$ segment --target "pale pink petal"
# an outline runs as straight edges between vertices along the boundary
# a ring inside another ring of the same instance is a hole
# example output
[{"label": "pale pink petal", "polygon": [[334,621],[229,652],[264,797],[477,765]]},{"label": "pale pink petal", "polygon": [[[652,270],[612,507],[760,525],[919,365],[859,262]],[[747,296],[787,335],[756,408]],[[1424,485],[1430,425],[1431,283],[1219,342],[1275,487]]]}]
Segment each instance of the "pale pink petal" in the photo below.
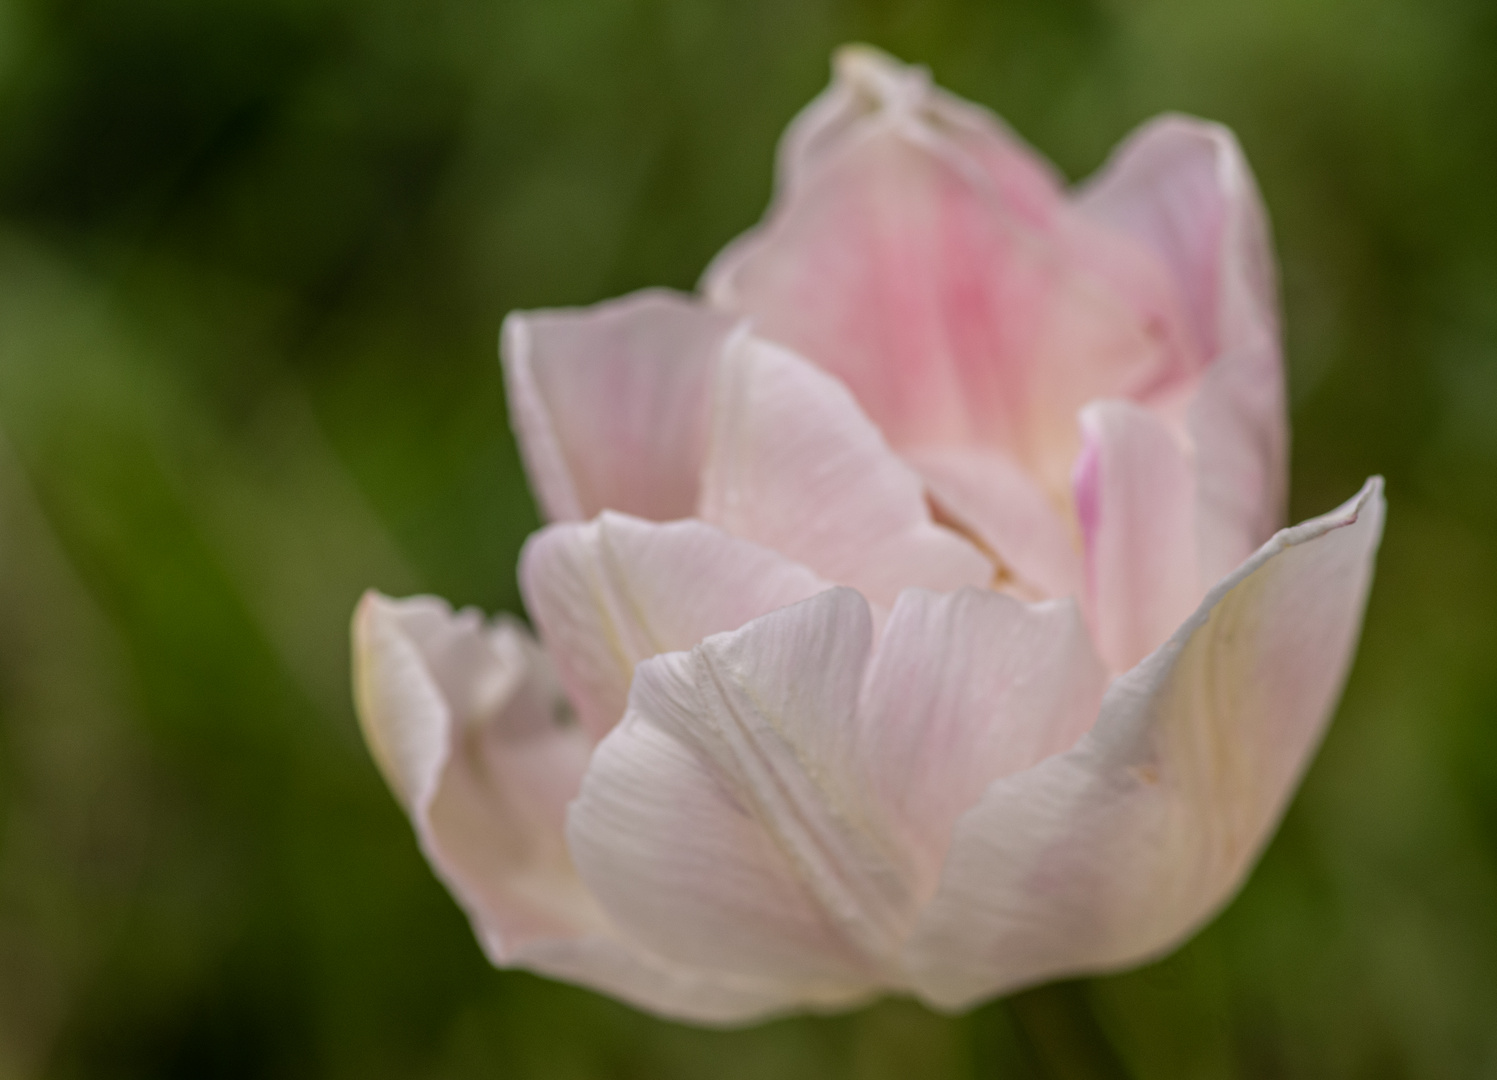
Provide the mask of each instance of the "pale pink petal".
[{"label": "pale pink petal", "polygon": [[726,346],[719,370],[710,447],[702,481],[700,517],[734,534],[772,548],[806,565],[827,579],[857,587],[876,602],[889,605],[904,586],[922,586],[943,590],[991,581],[994,565],[958,534],[932,523],[921,478],[892,452],[845,388],[834,379],[783,348],[743,335]]},{"label": "pale pink petal", "polygon": [[1057,976],[1131,965],[1173,946],[1213,914],[1236,890],[1272,831],[1329,718],[1354,650],[1384,513],[1380,480],[1373,479],[1346,507],[1281,533],[1216,588],[1169,643],[1110,687],[1095,727],[1074,749],[991,785],[978,806],[959,821],[938,892],[923,914],[905,955],[915,986],[924,999],[946,1009]]},{"label": "pale pink petal", "polygon": [[712,371],[733,320],[681,294],[655,288],[589,308],[513,313],[506,319],[501,342],[512,419],[532,482],[546,517],[560,521],[584,520],[607,508],[658,521],[686,517],[692,513],[705,443]]},{"label": "pale pink petal", "polygon": [[1073,525],[1036,480],[1008,456],[995,451],[963,448],[929,448],[908,453],[909,460],[922,476],[942,517],[978,540],[999,565],[998,584],[1028,598],[1063,597],[1081,593],[1081,558]]},{"label": "pale pink petal", "polygon": [[355,687],[363,729],[374,756],[411,817],[424,851],[502,962],[510,951],[532,939],[595,932],[607,922],[576,876],[562,833],[566,806],[577,792],[591,748],[576,726],[565,724],[560,692],[543,654],[522,626],[505,617],[488,624],[471,608],[455,614],[443,602],[428,596],[394,601],[371,591],[361,603],[354,624]]},{"label": "pale pink petal", "polygon": [[898,72],[868,78],[862,63],[841,64],[832,91],[784,148],[798,160],[782,168],[783,185],[763,225],[728,247],[703,280],[708,299],[725,310],[753,316],[756,334],[785,344],[841,379],[896,448],[976,444],[1004,450],[1038,475],[1049,490],[1062,494],[1077,445],[1075,412],[1092,398],[1144,394],[1184,363],[1179,340],[1155,310],[1138,310],[1112,285],[1122,249],[1131,248],[1140,267],[1158,260],[1123,235],[1106,238],[1106,257],[1093,259],[1084,233],[1097,231],[1062,206],[1051,214],[1034,195],[1042,183],[1007,184],[983,147],[1003,138],[994,124],[985,136],[974,132],[973,107],[952,123],[950,98],[926,92],[924,78]]},{"label": "pale pink petal", "polygon": [[1183,451],[1166,424],[1142,406],[1109,400],[1089,406],[1081,415],[1086,442],[1076,470],[1076,506],[1085,545],[1087,614],[1097,639],[1099,651],[1113,671],[1126,671],[1167,639],[1195,607],[1204,591],[1200,586],[1194,533],[1195,483]]},{"label": "pale pink petal", "polygon": [[777,164],[780,184],[785,188],[813,174],[829,155],[835,155],[843,141],[859,123],[890,107],[892,103],[917,114],[955,143],[987,177],[1006,209],[1037,228],[1049,227],[1064,204],[1063,180],[1050,163],[1025,143],[999,117],[934,85],[925,67],[904,64],[879,50],[865,45],[849,45],[837,50],[833,60],[834,82],[793,120],[782,140]]},{"label": "pale pink petal", "polygon": [[825,1003],[880,984],[890,975],[887,963],[913,916],[913,898],[900,860],[868,809],[852,758],[859,690],[871,647],[872,619],[866,601],[849,589],[835,589],[704,642],[691,652],[662,655],[640,665],[625,719],[600,745],[568,822],[568,837],[580,872],[609,913],[633,938],[674,961],[748,978],[768,978],[797,985],[806,1003]]},{"label": "pale pink petal", "polygon": [[1286,494],[1287,433],[1276,283],[1269,230],[1255,182],[1234,136],[1222,126],[1184,117],[1165,116],[1146,125],[1128,139],[1080,196],[1077,207],[1092,219],[1140,238],[1168,262],[1186,296],[1193,325],[1211,360],[1190,412],[1189,427],[1196,449],[1200,494],[1199,528],[1203,579],[1208,585],[1237,566],[1282,523]]},{"label": "pale pink petal", "polygon": [[1221,125],[1184,116],[1165,115],[1146,123],[1121,144],[1104,167],[1082,188],[1075,203],[1082,214],[1143,241],[1166,261],[1179,282],[1196,333],[1210,356],[1221,355],[1264,330],[1277,336],[1278,308],[1273,258],[1265,215],[1252,174],[1233,134]]},{"label": "pale pink petal", "polygon": [[1233,569],[1285,520],[1288,492],[1288,433],[1279,339],[1263,335],[1219,357],[1206,371],[1189,409],[1188,426],[1193,440],[1198,503],[1196,527],[1203,585],[1209,585]]},{"label": "pale pink petal", "polygon": [[559,676],[586,732],[595,740],[606,734],[623,715],[636,663],[659,653],[688,649],[709,635],[736,628],[754,618],[823,590],[830,584],[780,554],[694,520],[659,524],[606,512],[593,522],[552,526],[532,536],[522,552],[519,574],[526,605],[557,665]]},{"label": "pale pink petal", "polygon": [[859,727],[859,746],[872,791],[918,864],[924,898],[932,893],[957,819],[976,804],[989,783],[1070,748],[1094,721],[1108,674],[1096,657],[1074,599],[1028,604],[994,592],[965,589],[948,595],[910,589],[901,595],[886,626],[864,688]]}]

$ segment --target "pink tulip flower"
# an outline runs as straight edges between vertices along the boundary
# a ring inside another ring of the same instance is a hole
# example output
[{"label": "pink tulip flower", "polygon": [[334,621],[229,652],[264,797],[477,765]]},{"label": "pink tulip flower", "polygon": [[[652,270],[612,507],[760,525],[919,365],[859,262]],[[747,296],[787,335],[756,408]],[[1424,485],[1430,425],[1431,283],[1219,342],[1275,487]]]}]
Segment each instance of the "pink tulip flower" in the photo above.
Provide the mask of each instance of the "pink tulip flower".
[{"label": "pink tulip flower", "polygon": [[1284,530],[1287,434],[1274,264],[1257,189],[1233,135],[1212,123],[1166,115],[1132,134],[1095,178],[1074,189],[991,114],[931,85],[927,73],[860,46],[838,53],[832,86],[795,119],[780,145],[777,191],[766,218],[709,266],[697,297],[653,289],[589,308],[512,314],[501,349],[515,431],[548,526],[528,541],[518,574],[537,633],[429,598],[365,597],[354,620],[356,689],[365,734],[434,868],[467,912],[491,961],[592,987],[662,1016],[736,1024],[785,1010],[842,1008],[893,991],[951,1010],[1047,979],[1138,964],[1179,944],[1233,896],[1273,830],[1330,717],[1354,651],[1385,510],[1379,479],[1332,513]]}]

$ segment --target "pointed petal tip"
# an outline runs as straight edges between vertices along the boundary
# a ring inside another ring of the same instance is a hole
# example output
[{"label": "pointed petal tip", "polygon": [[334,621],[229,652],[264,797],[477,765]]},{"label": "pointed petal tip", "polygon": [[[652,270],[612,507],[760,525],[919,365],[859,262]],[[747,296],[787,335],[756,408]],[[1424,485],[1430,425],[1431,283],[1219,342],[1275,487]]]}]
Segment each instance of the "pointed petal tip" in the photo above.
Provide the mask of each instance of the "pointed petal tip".
[{"label": "pointed petal tip", "polygon": [[[1384,477],[1375,474],[1367,480],[1357,494],[1338,507],[1324,514],[1280,530],[1235,569],[1217,582],[1208,590],[1196,609],[1155,653],[1161,663],[1166,662],[1161,654],[1182,648],[1228,594],[1267,563],[1287,550],[1318,539],[1337,530],[1355,526],[1366,517],[1374,534],[1368,545],[1368,558],[1374,557],[1380,541],[1386,507],[1384,496]],[[1155,660],[1152,656],[1133,670],[1138,671]]]},{"label": "pointed petal tip", "polygon": [[930,80],[928,69],[922,66],[906,64],[890,54],[874,46],[863,43],[850,43],[839,47],[833,53],[832,67],[836,80],[869,94],[885,104],[904,99],[928,87]]},{"label": "pointed petal tip", "polygon": [[501,337],[527,332],[535,323],[551,319],[569,320],[579,318],[590,318],[627,316],[641,309],[658,308],[692,309],[698,306],[698,301],[689,293],[663,286],[649,286],[591,304],[518,309],[512,309],[504,316],[501,326]]},{"label": "pointed petal tip", "polygon": [[359,594],[359,602],[353,606],[353,615],[352,630],[357,644],[362,635],[369,635],[378,621],[393,616],[402,602],[392,596],[371,587]]},{"label": "pointed petal tip", "polygon": [[499,334],[499,346],[501,363],[508,363],[514,349],[524,345],[520,339],[526,331],[525,322],[528,312],[516,309],[506,313],[502,319]]},{"label": "pointed petal tip", "polygon": [[450,614],[443,601],[427,596],[394,599],[370,588],[361,597],[352,620],[352,670],[355,711],[364,740],[385,781],[408,813],[417,814],[432,795],[445,761],[447,716],[415,643],[399,617],[404,609],[438,606]]},{"label": "pointed petal tip", "polygon": [[833,49],[832,64],[833,70],[836,74],[854,77],[866,68],[900,71],[904,70],[905,65],[884,50],[864,42],[848,42]]},{"label": "pointed petal tip", "polygon": [[1385,478],[1380,474],[1374,474],[1365,481],[1363,487],[1351,501],[1356,511],[1374,504],[1380,505],[1385,504]]},{"label": "pointed petal tip", "polygon": [[1280,531],[1267,546],[1291,547],[1316,538],[1333,530],[1357,524],[1364,514],[1376,515],[1376,526],[1380,529],[1387,505],[1384,494],[1385,482],[1381,475],[1373,475],[1367,479],[1357,494],[1332,511]]},{"label": "pointed petal tip", "polygon": [[1139,132],[1167,132],[1208,138],[1214,141],[1218,139],[1235,144],[1237,140],[1232,130],[1221,122],[1178,111],[1166,111],[1155,116],[1139,127]]},{"label": "pointed petal tip", "polygon": [[351,616],[349,628],[354,650],[355,674],[357,674],[357,666],[362,637],[370,621],[376,617],[378,604],[383,597],[375,590],[371,588],[364,591],[357,602]]},{"label": "pointed petal tip", "polygon": [[365,588],[356,605],[354,615],[355,622],[363,622],[375,617],[382,608],[392,602],[390,598],[375,587]]},{"label": "pointed petal tip", "polygon": [[1239,139],[1231,128],[1220,122],[1181,112],[1170,111],[1159,114],[1143,122],[1126,135],[1114,148],[1104,166],[1081,185],[1083,191],[1105,180],[1118,162],[1145,151],[1156,152],[1172,144],[1181,146],[1193,142],[1204,143],[1212,154],[1224,155],[1227,162],[1247,168]]}]

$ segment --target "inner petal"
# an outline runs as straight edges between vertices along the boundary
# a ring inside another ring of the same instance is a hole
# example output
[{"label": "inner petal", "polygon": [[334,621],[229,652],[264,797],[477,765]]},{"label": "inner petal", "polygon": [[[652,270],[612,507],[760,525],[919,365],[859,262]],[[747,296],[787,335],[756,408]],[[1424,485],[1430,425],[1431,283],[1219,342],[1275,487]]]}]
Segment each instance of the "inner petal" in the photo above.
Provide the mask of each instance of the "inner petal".
[{"label": "inner petal", "polygon": [[876,603],[888,606],[905,587],[920,586],[941,590],[988,583],[993,567],[977,548],[931,520],[920,476],[894,453],[842,384],[787,350],[743,334],[726,348],[720,367],[699,514],[706,522],[795,559],[826,579],[854,586]]},{"label": "inner petal", "polygon": [[1075,414],[1084,403],[1102,397],[1143,398],[1189,367],[1188,349],[1165,273],[1141,246],[1058,208],[1047,231],[1012,214],[984,170],[958,144],[907,113],[872,115],[849,128],[836,152],[820,150],[816,167],[798,171],[762,230],[740,241],[708,278],[708,291],[716,304],[754,317],[755,334],[786,344],[842,380],[897,450],[935,446],[980,446],[1005,452],[1035,475],[1048,490],[1065,499],[1071,465],[1080,446]]}]

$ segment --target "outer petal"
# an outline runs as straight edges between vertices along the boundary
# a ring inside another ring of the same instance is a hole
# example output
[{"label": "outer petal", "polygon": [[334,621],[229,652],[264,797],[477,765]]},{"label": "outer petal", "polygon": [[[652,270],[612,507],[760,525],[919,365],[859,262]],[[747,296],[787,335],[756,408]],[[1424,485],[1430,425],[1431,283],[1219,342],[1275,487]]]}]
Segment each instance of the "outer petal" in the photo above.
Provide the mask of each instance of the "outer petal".
[{"label": "outer petal", "polygon": [[734,320],[679,294],[654,288],[586,309],[512,313],[504,322],[502,349],[511,413],[526,465],[545,514],[554,521],[583,520],[607,508],[658,521],[692,514],[706,436],[711,379],[717,356]]},{"label": "outer petal", "polygon": [[641,664],[625,721],[602,743],[569,818],[568,836],[581,873],[619,925],[657,952],[680,962],[751,978],[769,978],[797,985],[806,1003],[839,1001],[877,986],[887,977],[886,963],[914,913],[907,880],[884,832],[871,820],[851,761],[858,693],[871,646],[872,624],[867,602],[851,590],[836,589],[705,642],[689,653],[667,654]]},{"label": "outer petal", "polygon": [[1086,607],[1102,656],[1114,671],[1126,671],[1166,640],[1201,599],[1193,523],[1195,484],[1183,452],[1165,423],[1143,407],[1125,402],[1100,402],[1081,413],[1085,442],[1076,473],[1076,504],[1086,550]]},{"label": "outer petal", "polygon": [[1189,427],[1196,448],[1200,490],[1199,530],[1204,584],[1208,585],[1229,573],[1282,523],[1286,494],[1287,433],[1274,262],[1266,219],[1253,177],[1233,135],[1221,126],[1177,115],[1151,121],[1131,137],[1081,195],[1077,206],[1087,216],[1142,239],[1167,261],[1184,291],[1194,328],[1212,360],[1190,410]]},{"label": "outer petal", "polygon": [[859,748],[871,789],[919,864],[923,898],[932,894],[957,819],[977,803],[987,785],[1070,748],[1095,720],[1108,674],[1091,649],[1088,633],[1073,599],[1031,605],[994,592],[967,589],[949,595],[910,589],[901,595],[886,627],[864,689],[859,728]]},{"label": "outer petal", "polygon": [[559,723],[560,694],[543,654],[517,622],[503,618],[489,625],[471,608],[454,615],[442,601],[425,596],[395,602],[371,591],[361,603],[354,624],[355,685],[361,721],[372,753],[410,814],[427,857],[454,892],[501,962],[518,946],[536,938],[592,932],[607,924],[573,870],[562,833],[565,807],[579,789],[590,746],[577,728]]},{"label": "outer petal", "polygon": [[584,729],[596,741],[623,716],[635,664],[659,653],[690,648],[708,635],[736,628],[754,618],[825,589],[829,584],[781,555],[697,521],[656,524],[606,512],[591,524],[551,526],[531,537],[521,555],[520,581],[526,604],[554,658],[564,686]]},{"label": "outer petal", "polygon": [[622,938],[582,884],[572,864],[564,838],[565,807],[579,789],[591,746],[575,727],[557,723],[560,694],[544,656],[525,630],[508,617],[487,625],[472,609],[454,614],[442,601],[426,597],[395,601],[370,592],[361,603],[354,624],[355,686],[361,721],[374,756],[411,816],[425,854],[467,912],[490,959],[498,966],[525,968],[601,990],[659,1014],[697,1022],[742,1022],[799,1003],[793,991],[762,980],[733,979],[672,963]]},{"label": "outer petal", "polygon": [[941,1007],[960,1007],[980,997],[1069,973],[1124,966],[1169,948],[1219,907],[1237,888],[1279,816],[1329,716],[1352,656],[1383,520],[1381,481],[1374,479],[1353,502],[1330,514],[1281,533],[1216,588],[1168,644],[1111,686],[1096,727],[1072,750],[992,785],[979,805],[960,820],[940,888],[910,942],[906,960],[920,995]]},{"label": "outer petal", "polygon": [[726,348],[720,369],[709,455],[703,477],[700,516],[732,533],[786,554],[831,580],[855,586],[879,603],[889,605],[902,587],[916,585],[942,590],[991,581],[994,566],[975,548],[953,532],[932,523],[921,479],[888,448],[846,389],[835,380],[785,349],[742,335]]},{"label": "outer petal", "polygon": [[843,380],[895,447],[978,444],[1007,450],[1062,495],[1076,446],[1075,411],[1091,398],[1144,394],[1183,361],[1170,324],[1131,305],[1112,280],[1159,275],[1156,257],[1121,235],[1105,239],[1106,256],[1093,258],[1083,233],[1096,228],[1050,205],[1043,180],[993,122],[981,123],[974,107],[955,110],[949,97],[929,92],[924,77],[864,51],[839,55],[835,85],[794,127],[782,150],[782,188],[763,226],[731,245],[708,270],[703,286],[716,306],[755,317],[755,332],[789,346]]}]

